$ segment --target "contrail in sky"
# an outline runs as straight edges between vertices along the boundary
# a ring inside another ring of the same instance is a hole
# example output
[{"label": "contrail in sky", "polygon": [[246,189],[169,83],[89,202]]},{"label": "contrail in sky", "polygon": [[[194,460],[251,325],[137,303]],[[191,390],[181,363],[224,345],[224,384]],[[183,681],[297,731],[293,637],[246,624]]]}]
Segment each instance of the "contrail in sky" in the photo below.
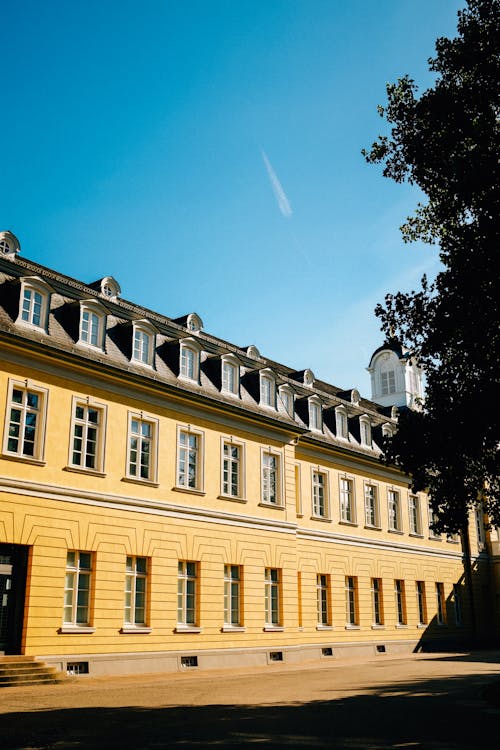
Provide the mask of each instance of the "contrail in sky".
[{"label": "contrail in sky", "polygon": [[279,209],[284,217],[289,218],[292,216],[292,209],[290,203],[280,182],[265,152],[262,150],[262,155],[264,162]]}]

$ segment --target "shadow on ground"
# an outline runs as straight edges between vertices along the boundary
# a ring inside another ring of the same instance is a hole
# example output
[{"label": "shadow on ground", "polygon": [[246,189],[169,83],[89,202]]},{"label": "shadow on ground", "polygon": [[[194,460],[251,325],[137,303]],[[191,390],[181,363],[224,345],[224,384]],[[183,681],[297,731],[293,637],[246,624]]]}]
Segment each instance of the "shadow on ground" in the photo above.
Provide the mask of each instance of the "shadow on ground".
[{"label": "shadow on ground", "polygon": [[484,692],[498,683],[498,675],[477,674],[450,678],[428,679],[388,684],[355,696],[335,699],[336,688],[333,674],[331,688],[324,690],[326,699],[301,704],[269,705],[229,705],[98,708],[62,709],[4,714],[0,716],[0,746],[5,750],[160,750],[164,748],[244,748],[258,746],[269,748],[321,748],[355,750],[387,750],[393,748],[432,750],[475,750],[498,737],[499,712],[481,700]]}]

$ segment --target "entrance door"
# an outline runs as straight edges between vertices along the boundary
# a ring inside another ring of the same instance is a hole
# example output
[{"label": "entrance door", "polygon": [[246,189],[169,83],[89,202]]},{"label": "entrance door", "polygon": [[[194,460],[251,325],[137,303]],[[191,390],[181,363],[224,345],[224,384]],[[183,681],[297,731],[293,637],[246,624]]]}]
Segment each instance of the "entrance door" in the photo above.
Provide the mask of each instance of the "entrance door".
[{"label": "entrance door", "polygon": [[25,546],[0,544],[0,653],[13,654],[20,654],[22,637],[28,553],[29,548]]}]

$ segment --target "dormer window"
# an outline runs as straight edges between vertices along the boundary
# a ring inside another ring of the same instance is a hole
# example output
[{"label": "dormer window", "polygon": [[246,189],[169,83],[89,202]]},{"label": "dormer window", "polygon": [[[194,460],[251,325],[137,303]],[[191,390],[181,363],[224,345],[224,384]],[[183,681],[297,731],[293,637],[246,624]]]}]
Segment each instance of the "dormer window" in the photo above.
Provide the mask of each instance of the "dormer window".
[{"label": "dormer window", "polygon": [[249,345],[246,351],[248,357],[252,359],[259,359],[261,355],[258,349],[255,345]]},{"label": "dormer window", "polygon": [[339,406],[335,408],[336,426],[336,434],[338,438],[348,439],[348,424],[347,411],[344,406]]},{"label": "dormer window", "polygon": [[117,281],[111,276],[107,276],[102,279],[100,284],[101,288],[101,294],[106,298],[112,300],[116,298],[121,294],[121,290],[119,285]]},{"label": "dormer window", "polygon": [[47,329],[47,324],[51,287],[45,282],[37,277],[26,277],[21,279],[20,301],[19,312],[17,322],[45,330]]},{"label": "dormer window", "polygon": [[188,339],[181,342],[180,348],[179,371],[179,377],[198,383],[199,381],[199,373],[200,353],[199,344],[194,340]]},{"label": "dormer window", "polygon": [[89,300],[80,302],[80,325],[79,344],[102,349],[103,345],[105,329],[106,315],[104,308],[93,300]]},{"label": "dormer window", "polygon": [[294,395],[292,389],[288,386],[280,386],[279,391],[279,403],[282,409],[289,417],[293,418],[294,414]]},{"label": "dormer window", "polygon": [[238,395],[239,393],[239,362],[234,355],[224,355],[221,360],[221,383],[223,392]]},{"label": "dormer window", "polygon": [[0,255],[7,258],[14,259],[20,251],[20,247],[19,242],[15,236],[9,231],[2,231],[0,234]]},{"label": "dormer window", "polygon": [[153,366],[153,361],[155,346],[156,329],[147,320],[142,320],[133,322],[133,341],[132,360],[141,364],[149,366]]},{"label": "dormer window", "polygon": [[382,424],[382,436],[385,437],[392,437],[393,435],[393,426],[387,423]]},{"label": "dormer window", "polygon": [[355,388],[351,390],[351,403],[357,406],[360,402],[360,395],[359,391]]},{"label": "dormer window", "polygon": [[314,384],[315,378],[314,374],[311,369],[306,369],[304,372],[303,378],[303,382],[305,386],[312,387]]},{"label": "dormer window", "polygon": [[371,425],[369,417],[364,415],[359,418],[360,428],[360,436],[362,445],[368,447],[372,447],[371,429]]},{"label": "dormer window", "polygon": [[309,429],[313,431],[322,431],[322,410],[321,403],[317,397],[313,397],[309,399]]},{"label": "dormer window", "polygon": [[203,329],[203,323],[200,317],[196,313],[192,313],[187,316],[186,327],[190,332],[197,333]]},{"label": "dormer window", "polygon": [[272,408],[276,408],[276,387],[274,375],[271,370],[266,369],[260,372],[260,406],[267,406]]}]

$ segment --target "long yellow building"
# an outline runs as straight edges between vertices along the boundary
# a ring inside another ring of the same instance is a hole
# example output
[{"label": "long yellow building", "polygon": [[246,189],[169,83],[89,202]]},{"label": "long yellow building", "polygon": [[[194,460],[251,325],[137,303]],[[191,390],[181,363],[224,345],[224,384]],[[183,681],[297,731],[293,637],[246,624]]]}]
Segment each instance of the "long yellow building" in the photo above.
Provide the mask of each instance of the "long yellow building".
[{"label": "long yellow building", "polygon": [[[231,666],[389,652],[465,641],[470,634],[470,606],[464,583],[463,555],[459,539],[436,536],[429,528],[427,498],[411,492],[407,477],[380,462],[381,435],[397,428],[397,394],[409,401],[419,392],[419,373],[404,353],[388,346],[376,350],[370,366],[376,403],[316,379],[311,369],[299,372],[263,357],[255,346],[240,348],[205,332],[196,312],[174,320],[122,299],[118,282],[110,276],[87,285],[21,257],[15,236],[5,231],[0,236],[1,435],[0,486],[0,652],[33,655],[72,673],[123,673]],[[495,629],[490,578],[493,558],[479,509],[471,529],[477,619],[485,636]]]}]

